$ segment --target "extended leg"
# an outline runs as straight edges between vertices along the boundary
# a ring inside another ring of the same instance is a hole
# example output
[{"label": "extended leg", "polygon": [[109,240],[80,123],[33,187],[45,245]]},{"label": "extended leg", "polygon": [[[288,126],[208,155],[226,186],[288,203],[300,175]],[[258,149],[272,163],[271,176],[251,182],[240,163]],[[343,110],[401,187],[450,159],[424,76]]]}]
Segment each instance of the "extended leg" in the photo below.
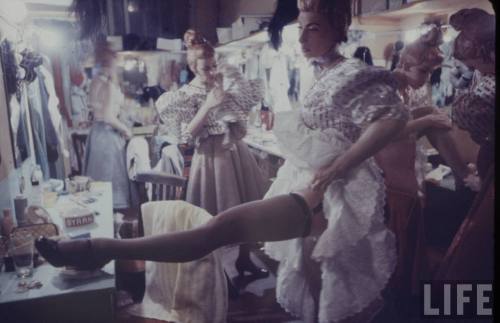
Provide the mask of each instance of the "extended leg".
[{"label": "extended leg", "polygon": [[[320,201],[322,193],[310,191],[301,192],[305,199],[290,195],[283,195],[263,200],[246,203],[227,210],[221,213],[202,226],[191,230],[157,235],[149,237],[122,240],[98,238],[91,240],[91,249],[92,258],[103,260],[118,259],[136,259],[166,262],[185,262],[197,259],[224,245],[252,242],[285,240],[302,236],[310,224],[310,209]],[[88,250],[86,241],[70,240],[72,241],[60,241],[57,245],[55,253],[77,259],[81,250]],[[37,243],[37,247],[42,255],[51,263],[55,263],[44,244]]]},{"label": "extended leg", "polygon": [[302,235],[306,227],[307,217],[302,209],[294,198],[288,195],[284,195],[264,200],[247,203],[229,209],[216,216],[204,225],[191,230],[158,235],[143,238],[119,240],[109,239],[95,239],[93,243],[96,252],[108,258],[117,259],[139,259],[169,262],[180,262],[191,261],[202,257],[221,246],[239,243],[266,241],[276,241],[294,238]]}]

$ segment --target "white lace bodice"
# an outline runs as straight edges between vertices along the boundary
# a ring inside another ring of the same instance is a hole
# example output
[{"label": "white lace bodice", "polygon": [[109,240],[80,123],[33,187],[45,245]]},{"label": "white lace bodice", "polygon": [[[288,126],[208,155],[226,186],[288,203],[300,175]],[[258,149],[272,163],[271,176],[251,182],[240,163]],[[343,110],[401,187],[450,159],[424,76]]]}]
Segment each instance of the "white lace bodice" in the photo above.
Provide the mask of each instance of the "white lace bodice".
[{"label": "white lace bodice", "polygon": [[432,93],[431,95],[432,90],[430,85],[426,84],[417,89],[414,89],[410,86],[407,92],[408,96],[408,102],[406,102],[407,106],[411,110],[421,107],[428,106],[434,106],[432,99]]},{"label": "white lace bodice", "polygon": [[[221,135],[229,132],[229,123],[239,122],[242,125],[246,124],[249,111],[261,101],[263,89],[260,80],[255,80],[249,81],[244,79],[232,69],[231,69],[224,74],[227,79],[225,90],[225,96],[222,104],[218,107],[209,113],[207,120],[199,137],[206,137],[210,135]],[[193,141],[186,128],[206,99],[208,92],[206,89],[188,84],[175,91],[164,93],[156,102],[156,107],[160,116],[161,120],[165,123],[170,135],[174,136],[180,142],[184,143]]]},{"label": "white lace bodice", "polygon": [[323,129],[333,128],[339,131],[345,136],[354,142],[358,139],[365,125],[379,119],[399,119],[404,120],[408,119],[408,114],[396,91],[396,83],[389,71],[377,67],[369,66],[356,59],[347,59],[334,67],[320,74],[305,96],[303,106],[300,111],[301,117],[306,126],[312,129]]}]

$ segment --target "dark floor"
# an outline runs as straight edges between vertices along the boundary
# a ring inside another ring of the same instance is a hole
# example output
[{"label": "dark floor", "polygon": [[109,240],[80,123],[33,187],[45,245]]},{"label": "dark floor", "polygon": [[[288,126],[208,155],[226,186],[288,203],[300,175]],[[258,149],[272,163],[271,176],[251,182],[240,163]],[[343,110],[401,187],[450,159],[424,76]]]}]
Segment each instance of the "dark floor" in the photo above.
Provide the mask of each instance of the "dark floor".
[{"label": "dark floor", "polygon": [[[259,267],[269,269],[271,273],[267,278],[261,279],[253,279],[249,276],[244,279],[239,278],[236,270],[233,265],[238,253],[238,247],[227,247],[222,250],[223,258],[223,265],[227,274],[232,281],[234,286],[238,288],[238,296],[229,299],[229,304],[227,322],[230,323],[298,323],[302,322],[300,319],[294,318],[285,312],[276,302],[275,293],[276,277],[274,273],[276,272],[277,264],[263,254],[263,252],[256,247],[251,257],[254,263]],[[419,321],[406,318],[402,318],[398,312],[401,308],[401,305],[395,306],[390,301],[386,307],[382,310],[372,323],[415,323]],[[125,314],[124,310],[118,310],[118,323],[158,323],[159,321],[153,320],[133,318]]]},{"label": "dark floor", "polygon": [[[271,273],[267,278],[259,279],[254,279],[250,276],[245,276],[245,278],[240,278],[234,266],[234,262],[238,254],[238,247],[227,247],[222,250],[223,258],[223,265],[228,276],[237,290],[237,295],[229,298],[227,323],[236,323],[243,322],[247,323],[254,322],[279,323],[284,322],[300,322],[289,315],[276,303],[275,292],[276,278],[273,272],[276,266],[271,260],[266,258],[256,247],[256,251],[251,256],[253,262],[260,268],[271,268]],[[118,323],[131,323],[136,322],[147,323],[159,322],[155,320],[137,320],[126,315],[123,310],[119,310],[118,317]],[[126,284],[130,286],[137,278],[128,278]],[[266,263],[261,260],[262,258]]]}]

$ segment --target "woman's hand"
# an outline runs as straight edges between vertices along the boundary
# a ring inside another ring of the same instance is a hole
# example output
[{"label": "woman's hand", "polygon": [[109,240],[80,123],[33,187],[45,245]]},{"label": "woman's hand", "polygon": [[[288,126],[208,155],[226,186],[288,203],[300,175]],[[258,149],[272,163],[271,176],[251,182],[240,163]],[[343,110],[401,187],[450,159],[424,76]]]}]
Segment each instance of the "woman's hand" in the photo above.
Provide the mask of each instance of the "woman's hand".
[{"label": "woman's hand", "polygon": [[479,176],[474,174],[469,174],[463,179],[464,185],[474,192],[479,192],[479,191],[481,188],[481,181]]},{"label": "woman's hand", "polygon": [[218,106],[222,103],[225,94],[222,88],[223,87],[216,84],[216,86],[209,92],[205,101],[204,106],[206,109],[210,110]]},{"label": "woman's hand", "polygon": [[128,140],[132,138],[133,135],[131,130],[128,128],[124,128],[122,132],[122,134],[124,137],[124,138]]},{"label": "woman's hand", "polygon": [[424,116],[423,118],[425,121],[427,127],[432,128],[436,128],[444,130],[451,130],[452,128],[452,123],[450,118],[445,114],[441,112],[437,112],[439,113],[434,113]]},{"label": "woman's hand", "polygon": [[340,166],[340,163],[336,161],[330,165],[324,167],[317,171],[311,183],[311,188],[316,191],[324,192],[327,188],[333,181],[341,179],[345,177],[346,171],[344,167]]},{"label": "woman's hand", "polygon": [[463,179],[464,185],[470,189],[475,192],[479,191],[481,187],[481,180],[478,174],[477,170],[476,165],[475,165],[471,163],[467,165],[467,166],[469,170],[469,174],[464,178]]}]

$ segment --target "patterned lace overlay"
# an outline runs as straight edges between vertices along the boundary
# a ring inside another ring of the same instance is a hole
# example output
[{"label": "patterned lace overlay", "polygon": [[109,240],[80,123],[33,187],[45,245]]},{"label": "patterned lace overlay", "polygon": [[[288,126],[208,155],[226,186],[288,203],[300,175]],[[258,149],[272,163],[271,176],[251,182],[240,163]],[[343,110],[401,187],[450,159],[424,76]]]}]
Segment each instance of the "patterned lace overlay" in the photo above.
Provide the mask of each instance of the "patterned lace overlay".
[{"label": "patterned lace overlay", "polygon": [[[261,82],[257,80],[247,81],[232,70],[228,75],[228,85],[225,91],[225,96],[223,101],[219,106],[209,113],[207,120],[201,132],[198,136],[202,138],[211,135],[219,135],[229,133],[231,123],[245,124],[249,112],[255,105],[259,103],[262,97],[263,89]],[[207,90],[187,84],[176,91],[164,93],[156,102],[156,107],[161,119],[172,136],[176,138],[182,143],[193,143],[196,138],[192,138],[190,134],[186,130],[187,127],[205,101],[208,93]]]},{"label": "patterned lace overlay", "polygon": [[[381,172],[372,159],[368,159],[355,169],[342,181],[335,181],[328,187],[323,204],[324,215],[328,220],[328,226],[317,241],[310,237],[265,244],[265,252],[280,263],[277,280],[277,300],[287,311],[307,322],[314,322],[314,303],[304,266],[306,256],[320,263],[322,274],[322,289],[320,293],[319,316],[320,322],[336,322],[361,312],[371,303],[381,298],[380,294],[386,285],[395,267],[396,261],[395,235],[385,227],[384,213],[385,189]],[[304,107],[298,113],[292,112],[277,114],[274,131],[286,160],[266,196],[271,197],[307,187],[317,170],[342,154],[359,138],[364,127],[375,120],[386,119],[408,120],[408,113],[396,92],[395,85],[387,72],[369,67],[347,60],[320,77],[305,97]]]},{"label": "patterned lace overlay", "polygon": [[495,77],[491,75],[478,76],[478,82],[471,86],[469,90],[457,97],[453,104],[452,116],[454,122],[461,128],[469,132],[473,140],[480,145],[489,140],[493,140],[494,136],[495,108],[495,92],[496,90]]},{"label": "patterned lace overlay", "polygon": [[332,128],[336,129],[353,142],[357,140],[365,126],[378,119],[399,119],[404,120],[408,119],[408,114],[395,90],[396,84],[389,71],[380,68],[367,66],[358,60],[348,59],[321,75],[305,96],[301,115],[305,125],[312,129],[325,129]]}]

